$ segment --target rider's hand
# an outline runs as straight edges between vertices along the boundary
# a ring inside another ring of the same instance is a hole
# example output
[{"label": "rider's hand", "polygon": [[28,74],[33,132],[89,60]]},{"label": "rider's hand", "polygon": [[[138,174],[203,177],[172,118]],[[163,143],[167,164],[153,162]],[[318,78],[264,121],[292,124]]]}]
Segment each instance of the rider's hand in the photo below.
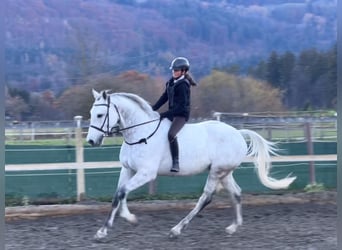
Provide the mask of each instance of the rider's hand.
[{"label": "rider's hand", "polygon": [[160,119],[166,118],[168,116],[168,112],[164,112],[160,113]]}]

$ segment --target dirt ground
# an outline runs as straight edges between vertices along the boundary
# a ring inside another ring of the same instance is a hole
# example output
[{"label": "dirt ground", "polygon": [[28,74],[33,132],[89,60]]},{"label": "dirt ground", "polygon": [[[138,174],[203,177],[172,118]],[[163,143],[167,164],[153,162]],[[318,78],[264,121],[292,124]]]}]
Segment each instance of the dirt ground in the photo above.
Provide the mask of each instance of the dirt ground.
[{"label": "dirt ground", "polygon": [[279,195],[243,195],[243,211],[244,225],[232,236],[227,235],[224,228],[231,224],[233,217],[233,212],[227,197],[223,195],[219,196],[193,220],[177,239],[168,239],[169,230],[175,225],[188,213],[196,202],[192,200],[182,201],[164,201],[130,202],[129,206],[132,212],[138,216],[139,224],[132,225],[120,218],[116,220],[106,239],[100,242],[93,239],[94,234],[102,225],[107,215],[109,204],[95,203],[90,201],[75,205],[37,206],[6,208],[6,250],[26,249],[31,250],[45,249],[62,250],[72,249],[83,250],[97,249],[102,250],[116,249],[121,250],[132,250],[139,249],[146,250],[177,249],[207,250],[240,249],[258,249],[333,250],[337,250],[336,222],[337,218],[336,192],[332,191],[315,193],[303,193]]}]

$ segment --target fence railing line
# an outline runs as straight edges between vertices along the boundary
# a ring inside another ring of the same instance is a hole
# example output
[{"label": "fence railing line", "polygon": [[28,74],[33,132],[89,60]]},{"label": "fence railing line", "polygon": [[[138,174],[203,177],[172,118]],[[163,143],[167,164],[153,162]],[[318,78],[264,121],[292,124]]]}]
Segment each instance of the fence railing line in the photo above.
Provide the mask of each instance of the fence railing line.
[{"label": "fence railing line", "polygon": [[[85,162],[81,163],[73,162],[51,163],[45,163],[23,164],[9,164],[5,165],[5,171],[25,171],[48,170],[62,170],[85,169],[110,168],[118,168],[123,167],[119,161],[102,161],[100,162]],[[271,157],[271,162],[309,162],[313,161],[317,162],[322,161],[337,161],[337,154],[327,154],[325,155],[302,155],[280,156],[275,156]],[[245,157],[247,158],[242,162],[247,163],[253,162],[253,158],[249,157]]]}]

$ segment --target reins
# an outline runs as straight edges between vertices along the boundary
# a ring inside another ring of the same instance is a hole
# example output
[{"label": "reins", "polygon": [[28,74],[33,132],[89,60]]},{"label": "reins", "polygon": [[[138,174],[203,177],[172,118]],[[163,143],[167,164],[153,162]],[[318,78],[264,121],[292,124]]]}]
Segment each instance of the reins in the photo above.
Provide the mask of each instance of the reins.
[{"label": "reins", "polygon": [[119,132],[130,129],[136,127],[150,123],[154,122],[158,120],[162,120],[158,118],[159,119],[156,119],[152,120],[137,124],[127,127],[120,129],[117,130],[117,132]]},{"label": "reins", "polygon": [[138,124],[125,128],[118,130],[120,131],[125,130],[139,126],[143,125],[159,120],[158,124],[154,131],[147,137],[146,138],[142,138],[139,140],[135,142],[127,142],[124,138],[124,142],[129,145],[134,145],[143,143],[147,144],[147,140],[149,139],[155,134],[159,127],[161,123],[161,119],[157,119],[153,120]]}]

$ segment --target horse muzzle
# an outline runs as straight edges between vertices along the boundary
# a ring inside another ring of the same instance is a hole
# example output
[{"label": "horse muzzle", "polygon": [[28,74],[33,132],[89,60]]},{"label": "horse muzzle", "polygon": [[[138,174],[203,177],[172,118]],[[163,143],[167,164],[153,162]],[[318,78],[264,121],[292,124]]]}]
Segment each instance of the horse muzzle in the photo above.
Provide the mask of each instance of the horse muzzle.
[{"label": "horse muzzle", "polygon": [[95,142],[91,139],[89,141],[88,139],[88,143],[92,146],[95,146]]},{"label": "horse muzzle", "polygon": [[90,139],[87,140],[88,143],[92,146],[100,146],[102,144],[104,136],[102,136],[96,140]]}]

